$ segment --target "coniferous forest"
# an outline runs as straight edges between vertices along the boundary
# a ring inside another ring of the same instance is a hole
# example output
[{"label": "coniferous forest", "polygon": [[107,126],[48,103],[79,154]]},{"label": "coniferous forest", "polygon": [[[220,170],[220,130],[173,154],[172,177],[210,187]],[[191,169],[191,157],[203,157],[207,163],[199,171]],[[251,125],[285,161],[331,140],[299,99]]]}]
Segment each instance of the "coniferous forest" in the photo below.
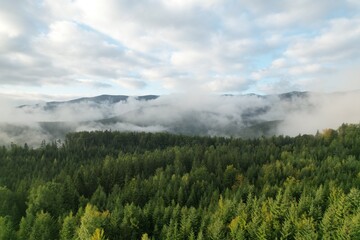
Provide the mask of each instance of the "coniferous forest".
[{"label": "coniferous forest", "polygon": [[71,239],[127,239],[182,239],[238,239],[360,239],[360,125],[344,124],[336,130],[329,129],[315,135],[300,135],[296,137],[279,136],[251,139],[187,136],[162,133],[81,132],[68,134],[63,142],[44,143],[38,148],[14,145],[0,148],[0,239],[30,240]]}]

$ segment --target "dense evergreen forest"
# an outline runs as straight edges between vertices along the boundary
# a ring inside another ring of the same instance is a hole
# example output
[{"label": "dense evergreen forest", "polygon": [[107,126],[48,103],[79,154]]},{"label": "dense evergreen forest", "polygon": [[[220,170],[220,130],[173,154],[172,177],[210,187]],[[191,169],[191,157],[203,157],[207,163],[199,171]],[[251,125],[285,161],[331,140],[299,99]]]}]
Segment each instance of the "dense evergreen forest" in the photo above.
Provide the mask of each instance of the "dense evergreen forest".
[{"label": "dense evergreen forest", "polygon": [[68,134],[63,142],[44,143],[38,148],[13,145],[0,148],[0,239],[37,240],[64,239],[126,239],[169,239],[173,240],[230,239],[360,239],[360,125],[344,124],[336,130],[329,129],[315,135],[300,135],[296,137],[276,136],[269,138],[247,139],[185,136],[162,133],[81,132]]}]

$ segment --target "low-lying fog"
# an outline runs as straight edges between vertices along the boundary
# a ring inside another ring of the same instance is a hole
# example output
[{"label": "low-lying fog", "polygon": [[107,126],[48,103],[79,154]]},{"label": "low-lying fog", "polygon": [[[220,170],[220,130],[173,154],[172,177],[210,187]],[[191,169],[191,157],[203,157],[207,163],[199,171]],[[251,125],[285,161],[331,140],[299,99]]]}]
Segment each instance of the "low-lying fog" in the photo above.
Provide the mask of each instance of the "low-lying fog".
[{"label": "low-lying fog", "polygon": [[178,94],[161,96],[156,99],[147,101],[130,97],[127,101],[112,103],[105,101],[98,103],[91,101],[58,104],[50,108],[44,103],[36,105],[31,105],[16,107],[11,100],[2,97],[0,104],[2,112],[0,119],[0,145],[7,145],[13,143],[20,144],[39,145],[43,140],[50,141],[63,138],[68,131],[101,130],[137,131],[154,132],[165,131],[175,133],[226,136],[255,137],[263,135],[279,134],[292,136],[300,134],[313,134],[326,128],[336,128],[343,123],[360,123],[360,92],[355,92],[324,94],[314,93],[289,94],[266,96],[249,95],[235,96],[202,95],[196,94],[192,95]]}]

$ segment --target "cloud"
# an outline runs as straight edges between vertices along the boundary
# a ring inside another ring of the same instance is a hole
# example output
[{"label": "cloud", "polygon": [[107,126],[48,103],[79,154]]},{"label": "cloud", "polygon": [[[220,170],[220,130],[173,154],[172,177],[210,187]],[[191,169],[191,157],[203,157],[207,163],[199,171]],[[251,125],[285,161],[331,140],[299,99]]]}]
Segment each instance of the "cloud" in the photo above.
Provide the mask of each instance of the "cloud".
[{"label": "cloud", "polygon": [[195,135],[249,137],[278,134],[294,136],[300,134],[313,134],[326,128],[336,128],[343,123],[358,123],[360,118],[360,111],[354,102],[360,102],[360,91],[326,94],[315,93],[259,96],[255,95],[242,95],[226,96],[201,93],[179,94],[165,95],[150,101],[140,101],[135,98],[131,97],[125,102],[112,103],[108,101],[96,102],[87,100],[64,103],[58,105],[41,103],[37,105],[24,106],[20,108],[16,107],[16,102],[8,96],[0,96],[0,106],[3,113],[0,118],[0,144],[9,144],[13,142],[19,144],[27,143],[37,147],[42,140],[51,141],[64,138],[67,132],[101,130],[160,132],[168,132]]},{"label": "cloud", "polygon": [[[304,90],[312,90],[312,84],[321,81],[334,91],[332,86],[335,79],[327,82],[318,79],[326,79],[334,73],[345,71],[346,68],[360,66],[349,59],[358,59],[359,25],[359,13],[356,1],[348,0],[315,1],[305,0],[267,2],[258,0],[225,1],[211,0],[132,1],[98,0],[91,1],[79,0],[40,1],[36,0],[16,1],[1,1],[0,20],[0,86],[37,86],[38,91],[45,94],[47,89],[56,85],[66,86],[69,92],[80,85],[98,92],[107,91],[148,93],[155,88],[164,93],[194,90],[214,92],[228,91],[232,92],[251,91],[260,92],[268,88],[264,85],[281,83],[285,86],[297,86]],[[274,86],[270,88],[283,92],[288,89]],[[89,81],[97,84],[88,85]]]},{"label": "cloud", "polygon": [[[252,97],[223,98],[212,94],[249,92],[266,93],[278,93],[296,90],[307,90],[332,92],[359,89],[360,50],[360,14],[358,1],[352,0],[293,0],[266,1],[258,0],[223,1],[215,0],[142,0],[138,1],[98,0],[40,0],[0,0],[0,93],[16,101],[1,98],[2,123],[23,124],[14,136],[8,131],[9,125],[0,131],[3,138],[12,141],[20,141],[22,135],[29,137],[37,133],[38,139],[51,138],[51,134],[39,122],[63,121],[68,123],[62,129],[72,130],[113,128],[122,130],[151,131],[185,131],[210,134],[231,135],[234,129],[240,129],[248,123],[242,117],[250,112],[249,107],[266,111],[256,121],[285,119],[282,133],[311,132],[318,128],[335,127],[343,121],[355,121],[359,115],[352,102],[358,102],[357,95],[323,97],[313,96],[306,103],[294,102],[289,105],[275,98],[270,100]],[[105,91],[114,94],[131,94],[182,93],[178,95],[163,96],[152,102],[130,101],[124,104],[98,106],[83,104],[59,107],[50,114],[41,108],[13,108],[28,97],[32,102],[39,99],[69,98],[73,95],[100,95]],[[95,120],[120,116],[122,121],[109,126]],[[311,111],[306,108],[309,104],[315,106]]]},{"label": "cloud", "polygon": [[293,136],[300,134],[313,134],[318,130],[320,131],[327,128],[337,129],[342,123],[353,123],[358,124],[360,117],[360,111],[354,102],[360,102],[360,95],[359,90],[355,92],[353,92],[326,94],[312,94],[308,102],[314,107],[309,108],[305,107],[298,108],[298,110],[286,115],[285,116],[284,124],[280,125],[278,131],[281,133]]},{"label": "cloud", "polygon": [[[335,91],[339,89],[345,90],[358,89],[358,84],[354,84],[355,75],[350,75],[351,71],[345,69],[353,69],[359,67],[359,56],[358,52],[360,40],[359,17],[352,18],[339,18],[331,20],[315,35],[301,37],[290,39],[287,48],[279,57],[272,60],[271,64],[267,67],[253,72],[251,78],[260,81],[259,85],[267,85],[265,81],[260,80],[270,78],[289,82],[288,85],[298,86],[302,89],[317,91]],[[285,87],[282,91],[287,91]],[[347,72],[347,75],[341,73]],[[353,87],[348,87],[353,84]]]},{"label": "cloud", "polygon": [[341,60],[343,61],[358,56],[358,51],[360,36],[360,26],[359,28],[360,19],[356,18],[352,19],[346,19],[342,18],[340,19],[332,20],[329,24],[329,26],[323,29],[319,35],[313,38],[296,41],[285,53],[285,56],[293,58],[299,58],[301,62],[318,61],[333,62],[331,61]]},{"label": "cloud", "polygon": [[275,4],[271,2],[265,3],[268,5],[268,9],[265,13],[263,17],[260,18],[259,23],[266,27],[277,28],[287,31],[292,31],[295,26],[297,29],[308,28],[317,28],[329,17],[328,14],[331,13],[337,9],[341,9],[344,8],[344,4],[340,1],[332,0],[331,1],[321,0],[315,2],[310,0],[299,0],[291,1],[281,0],[283,1],[278,1]]},{"label": "cloud", "polygon": [[248,83],[249,82],[245,79],[241,77],[237,76],[233,76],[229,75],[231,76],[216,76],[210,81],[209,82],[207,86],[212,92],[233,92],[231,91],[237,92],[235,91],[241,92],[242,88],[244,91],[246,88],[246,83]]}]

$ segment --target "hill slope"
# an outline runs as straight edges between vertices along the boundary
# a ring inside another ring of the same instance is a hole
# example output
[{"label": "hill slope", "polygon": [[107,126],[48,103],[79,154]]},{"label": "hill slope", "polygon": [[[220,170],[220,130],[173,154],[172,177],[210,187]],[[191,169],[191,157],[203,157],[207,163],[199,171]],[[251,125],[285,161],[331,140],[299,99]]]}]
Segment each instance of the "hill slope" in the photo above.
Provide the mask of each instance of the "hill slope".
[{"label": "hill slope", "polygon": [[327,130],[320,134],[299,136],[293,138],[280,136],[269,138],[250,139],[194,137],[161,133],[82,132],[69,134],[63,144],[43,144],[38,150],[14,145],[9,148],[0,148],[0,235],[5,239],[119,239],[244,239],[295,239],[359,239],[360,187],[360,125],[343,125],[336,130]]}]

